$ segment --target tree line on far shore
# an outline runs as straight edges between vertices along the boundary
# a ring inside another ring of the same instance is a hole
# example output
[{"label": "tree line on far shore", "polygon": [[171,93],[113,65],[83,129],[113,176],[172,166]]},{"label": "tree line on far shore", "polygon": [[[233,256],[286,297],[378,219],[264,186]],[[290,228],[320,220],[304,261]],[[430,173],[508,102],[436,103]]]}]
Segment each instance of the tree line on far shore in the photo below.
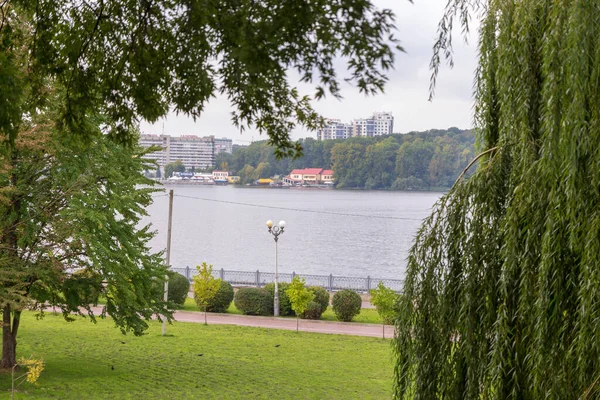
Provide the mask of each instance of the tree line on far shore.
[{"label": "tree line on far shore", "polygon": [[293,169],[308,168],[320,168],[333,169],[337,188],[412,190],[425,190],[449,188],[474,156],[474,135],[473,131],[450,128],[446,130],[433,130],[375,137],[356,137],[347,139],[320,141],[310,138],[300,140],[304,150],[304,156],[294,160],[290,159],[277,160],[272,149],[266,141],[255,142],[248,146],[234,145],[233,154],[223,153],[216,156],[216,167],[228,170],[240,176],[242,183],[248,183],[258,179],[277,175],[284,176],[290,173]]}]

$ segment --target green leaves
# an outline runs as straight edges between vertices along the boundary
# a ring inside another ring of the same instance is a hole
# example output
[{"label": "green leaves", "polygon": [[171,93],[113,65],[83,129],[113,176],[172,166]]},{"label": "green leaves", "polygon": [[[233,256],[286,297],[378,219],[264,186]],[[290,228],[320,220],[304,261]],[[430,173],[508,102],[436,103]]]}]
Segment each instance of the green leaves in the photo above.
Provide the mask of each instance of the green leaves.
[{"label": "green leaves", "polygon": [[476,175],[457,184],[437,205],[418,233],[411,252],[397,324],[395,397],[404,399],[429,398],[501,399],[512,398],[592,398],[599,392],[595,385],[600,367],[600,337],[596,332],[600,316],[598,259],[600,252],[598,214],[600,177],[599,94],[600,59],[598,55],[600,1],[546,1],[521,2],[489,1],[481,20],[480,59],[476,84],[476,121],[480,153],[497,147],[479,159]]},{"label": "green leaves", "polygon": [[203,262],[201,266],[196,266],[198,274],[193,276],[194,288],[194,298],[199,308],[203,309],[208,306],[209,302],[216,294],[221,284],[220,280],[214,278],[212,271],[213,266]]},{"label": "green leaves", "polygon": [[379,282],[376,289],[372,289],[369,294],[371,295],[370,303],[376,307],[378,313],[382,318],[384,323],[388,324],[392,323],[396,315],[396,304],[400,297],[391,289],[384,286],[382,282]]},{"label": "green leaves", "polygon": [[305,282],[304,278],[300,278],[295,276],[292,280],[289,286],[286,291],[286,293],[288,296],[293,310],[297,316],[301,315],[307,308],[309,303],[314,299],[315,295],[312,291],[305,287]]},{"label": "green leaves", "polygon": [[[163,281],[166,271],[161,254],[151,253],[148,242],[155,234],[139,224],[153,193],[152,182],[141,174],[150,164],[142,158],[145,150],[115,144],[105,135],[90,137],[85,145],[72,139],[49,121],[54,115],[50,112],[35,119],[32,129],[20,132],[9,155],[0,155],[0,181],[12,183],[13,190],[6,192],[7,201],[0,204],[0,236],[2,240],[0,252],[1,282],[0,302],[17,310],[32,307],[43,312],[48,307],[57,307],[68,319],[75,313],[95,317],[90,308],[102,295],[106,300],[106,312],[122,330],[141,335],[147,326],[147,321],[157,314],[170,320],[171,316],[164,302],[152,297],[152,281]],[[87,124],[99,126],[94,118],[88,118]]]},{"label": "green leaves", "polygon": [[[304,82],[315,82],[316,99],[328,93],[341,98],[339,81],[343,79],[357,86],[362,93],[371,94],[382,92],[387,79],[386,72],[393,67],[395,52],[401,50],[394,35],[395,25],[393,12],[386,9],[378,10],[370,0],[301,1],[197,0],[184,2],[171,0],[90,2],[48,0],[40,2],[19,2],[17,6],[3,6],[12,12],[2,12],[2,74],[7,75],[2,93],[21,98],[20,73],[7,50],[21,29],[27,35],[19,44],[29,50],[17,61],[29,68],[24,78],[25,86],[33,89],[32,97],[40,100],[47,96],[43,82],[50,81],[64,88],[65,100],[61,120],[70,131],[86,136],[85,117],[92,111],[100,110],[111,118],[110,134],[121,142],[132,143],[127,129],[143,119],[153,122],[172,110],[199,118],[210,99],[218,93],[226,96],[234,107],[231,121],[242,129],[252,126],[267,134],[278,158],[302,156],[301,144],[290,139],[290,132],[298,125],[314,131],[322,121],[311,105],[312,97],[299,95],[288,79],[288,71],[296,71]],[[4,132],[21,119],[18,100],[0,108],[12,116],[0,114],[0,131]],[[345,62],[349,76],[337,77],[334,62]]]}]

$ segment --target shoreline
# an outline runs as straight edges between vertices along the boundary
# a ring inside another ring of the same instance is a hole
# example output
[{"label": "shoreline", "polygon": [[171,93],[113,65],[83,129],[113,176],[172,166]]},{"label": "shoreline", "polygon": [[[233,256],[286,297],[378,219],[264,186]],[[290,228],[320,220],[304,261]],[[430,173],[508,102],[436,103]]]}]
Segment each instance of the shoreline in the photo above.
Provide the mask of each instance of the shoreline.
[{"label": "shoreline", "polygon": [[325,190],[346,191],[369,192],[417,193],[446,193],[451,188],[438,188],[411,190],[378,189],[348,188],[324,187],[318,187],[310,186],[306,187],[288,186],[268,186],[233,184],[219,184],[203,182],[189,181],[176,181],[160,180],[152,179],[157,183],[163,186],[217,186],[225,187],[230,186],[239,189],[281,189],[304,190]]}]

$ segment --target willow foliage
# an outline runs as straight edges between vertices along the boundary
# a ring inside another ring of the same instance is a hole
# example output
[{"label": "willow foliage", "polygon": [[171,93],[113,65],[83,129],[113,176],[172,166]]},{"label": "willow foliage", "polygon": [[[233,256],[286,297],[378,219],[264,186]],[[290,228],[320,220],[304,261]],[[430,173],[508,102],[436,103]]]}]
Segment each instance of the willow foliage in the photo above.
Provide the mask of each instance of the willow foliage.
[{"label": "willow foliage", "polygon": [[482,14],[479,45],[480,59],[476,79],[476,103],[475,116],[480,152],[488,152],[480,158],[475,176],[457,183],[436,205],[431,216],[424,221],[411,251],[400,313],[396,323],[395,398],[403,399],[463,398],[468,399],[558,399],[597,398],[600,394],[600,86],[600,0],[553,0],[505,1],[489,0]]}]

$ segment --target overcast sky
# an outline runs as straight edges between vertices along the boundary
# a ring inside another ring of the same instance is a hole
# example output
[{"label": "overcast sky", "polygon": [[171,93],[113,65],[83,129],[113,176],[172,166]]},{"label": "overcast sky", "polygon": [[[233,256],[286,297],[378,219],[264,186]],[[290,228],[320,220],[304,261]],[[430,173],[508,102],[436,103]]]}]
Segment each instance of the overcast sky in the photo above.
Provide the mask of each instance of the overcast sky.
[{"label": "overcast sky", "polygon": [[[394,132],[398,133],[456,126],[463,129],[472,127],[472,93],[474,73],[476,65],[476,36],[472,34],[468,45],[464,43],[458,31],[455,35],[454,45],[455,53],[455,67],[451,69],[444,65],[439,75],[435,98],[431,102],[427,101],[430,74],[429,63],[438,23],[447,0],[417,0],[412,4],[406,0],[373,0],[379,8],[390,8],[396,13],[398,30],[396,35],[407,52],[397,54],[395,70],[390,72],[385,94],[366,97],[360,94],[356,88],[347,85],[343,86],[342,101],[328,97],[313,104],[316,110],[326,118],[337,118],[347,122],[356,118],[365,118],[377,111],[391,111],[394,117]],[[142,133],[156,134],[165,133],[174,136],[189,134],[232,138],[234,143],[247,144],[254,140],[263,140],[267,137],[251,130],[246,130],[241,134],[231,122],[231,106],[226,98],[218,97],[211,100],[202,116],[195,121],[182,115],[171,114],[155,124],[141,123]],[[292,138],[317,137],[314,132],[298,129],[292,133]],[[311,86],[298,86],[302,94],[312,94]]]}]

